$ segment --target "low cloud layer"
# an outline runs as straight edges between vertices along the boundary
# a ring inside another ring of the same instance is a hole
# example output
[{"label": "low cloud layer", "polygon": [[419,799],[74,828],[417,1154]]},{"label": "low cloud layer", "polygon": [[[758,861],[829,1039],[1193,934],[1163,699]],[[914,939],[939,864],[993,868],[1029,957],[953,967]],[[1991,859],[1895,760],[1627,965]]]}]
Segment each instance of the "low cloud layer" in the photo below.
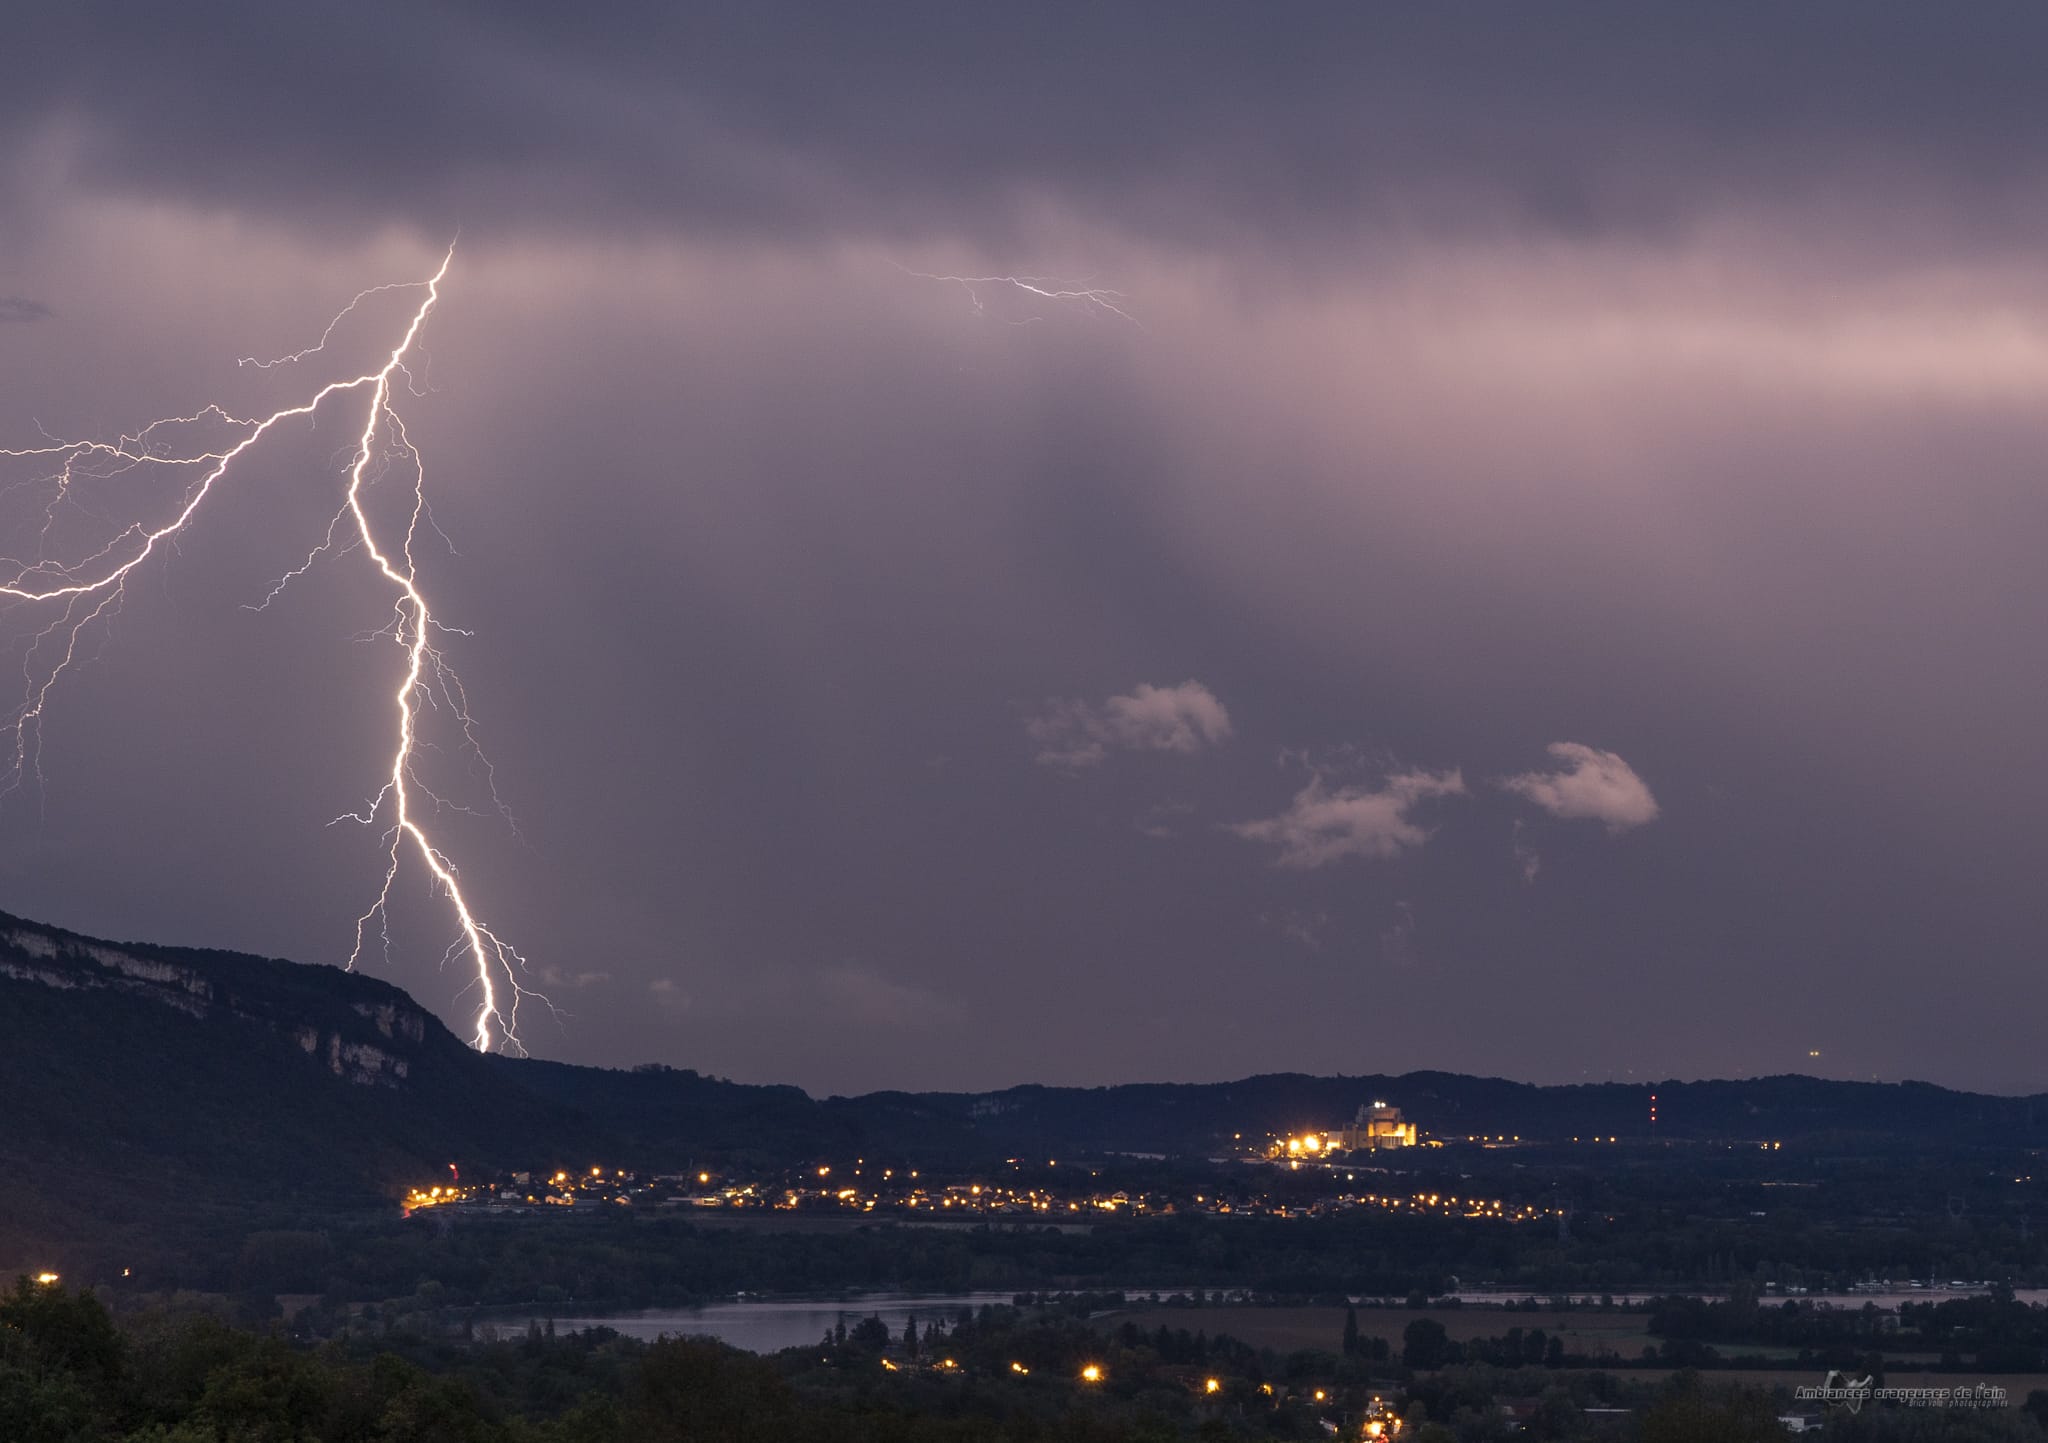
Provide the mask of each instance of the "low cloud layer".
[{"label": "low cloud layer", "polygon": [[1077,700],[1057,701],[1045,714],[1028,721],[1026,731],[1040,765],[1069,770],[1098,765],[1114,750],[1194,753],[1227,741],[1234,731],[1227,709],[1205,685],[1192,680],[1168,688],[1140,683],[1131,693],[1112,696],[1099,707]]},{"label": "low cloud layer", "polygon": [[[1566,819],[1592,819],[1604,823],[1611,834],[1648,824],[1659,816],[1659,806],[1644,780],[1617,754],[1578,743],[1557,741],[1547,748],[1560,765],[1549,771],[1534,771],[1507,778],[1501,785],[1554,816]],[[1534,876],[1525,861],[1525,875]]]},{"label": "low cloud layer", "polygon": [[1389,775],[1378,789],[1352,785],[1332,789],[1320,774],[1313,777],[1284,812],[1274,817],[1235,825],[1231,830],[1244,839],[1276,847],[1276,865],[1302,869],[1319,868],[1350,857],[1388,859],[1424,844],[1430,833],[1409,815],[1418,804],[1429,799],[1467,794],[1461,771],[1432,772],[1414,771]]}]

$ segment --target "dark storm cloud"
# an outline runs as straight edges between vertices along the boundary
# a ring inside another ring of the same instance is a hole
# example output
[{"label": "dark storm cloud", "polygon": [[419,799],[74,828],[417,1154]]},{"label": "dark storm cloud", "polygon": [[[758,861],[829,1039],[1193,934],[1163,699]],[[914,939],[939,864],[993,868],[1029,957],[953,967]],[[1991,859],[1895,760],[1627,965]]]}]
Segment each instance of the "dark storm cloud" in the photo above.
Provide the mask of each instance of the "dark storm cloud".
[{"label": "dark storm cloud", "polygon": [[[1693,1074],[1800,1067],[1814,1045],[1863,1074],[2038,1086],[2043,778],[2048,296],[2034,256],[2045,128],[2032,69],[2048,11],[1887,7],[959,6],[248,6],[193,10],[46,8],[15,22],[0,113],[0,292],[51,298],[65,323],[8,330],[0,441],[123,430],[219,398],[239,415],[375,348],[389,319],[372,300],[303,368],[234,368],[308,344],[359,288],[430,273],[458,221],[464,237],[405,418],[430,459],[435,516],[462,549],[421,559],[524,842],[456,813],[466,883],[574,1017],[529,1028],[541,1051],[589,1062],[662,1061],[828,1089],[1442,1066],[1557,1079],[1651,1065]],[[346,643],[390,615],[352,557],[330,557],[266,612],[247,612],[332,518],[332,418],[237,468],[202,529],[150,571],[105,647],[52,704],[46,809],[0,807],[8,906],[87,931],[334,959],[378,875],[375,836],[324,825],[382,776],[389,677],[378,650]],[[1045,253],[1119,288],[1138,324],[919,277],[1004,271]],[[432,899],[411,893],[384,972],[457,1020]],[[53,492],[0,475],[33,549]],[[82,496],[65,528],[121,523]]]},{"label": "dark storm cloud", "polygon": [[34,300],[17,296],[0,296],[0,324],[15,323],[28,323],[46,319],[53,313],[48,306]]},{"label": "dark storm cloud", "polygon": [[1400,230],[1485,222],[1568,235],[1668,230],[1709,206],[1824,201],[1845,176],[1968,197],[1975,227],[2014,225],[2039,214],[2048,107],[2033,64],[2048,36],[2048,13],[2016,2],[1970,9],[1824,4],[1469,6],[890,3],[504,4],[250,4],[183,7],[36,6],[11,26],[12,81],[0,103],[0,134],[16,154],[53,135],[92,184],[325,223],[404,221],[439,228],[515,218],[592,231],[629,223],[819,235],[953,231],[987,237],[1048,203],[1185,246],[1251,234],[1290,246],[1374,220]]}]

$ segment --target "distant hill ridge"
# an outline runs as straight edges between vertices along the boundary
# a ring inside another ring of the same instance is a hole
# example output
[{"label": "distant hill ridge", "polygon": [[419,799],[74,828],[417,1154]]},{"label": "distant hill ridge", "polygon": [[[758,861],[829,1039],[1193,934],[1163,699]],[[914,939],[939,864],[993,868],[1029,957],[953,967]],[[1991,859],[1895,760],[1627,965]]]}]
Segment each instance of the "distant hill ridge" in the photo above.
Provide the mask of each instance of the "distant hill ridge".
[{"label": "distant hill ridge", "polygon": [[1897,1145],[2048,1144],[2048,1097],[1985,1097],[1921,1083],[1848,1083],[1793,1076],[1730,1081],[1542,1086],[1437,1072],[1328,1078],[1279,1073],[1220,1084],[1135,1084],[1103,1088],[1028,1086],[977,1093],[884,1093],[816,1100],[795,1087],[743,1085],[667,1068],[616,1070],[477,1054],[397,986],[360,973],[218,951],[100,941],[0,912],[0,1168],[22,1186],[0,1211],[0,1260],[10,1234],[49,1236],[75,1226],[150,1228],[175,1209],[205,1210],[262,1202],[344,1207],[388,1197],[447,1168],[611,1165],[671,1171],[709,1158],[800,1162],[856,1151],[971,1162],[1016,1155],[1131,1151],[1206,1156],[1230,1149],[1232,1135],[1338,1125],[1362,1103],[1384,1097],[1435,1136],[1518,1134],[1531,1141],[1591,1134],[1649,1137],[1649,1093],[1659,1094],[1656,1136],[1679,1139],[1891,1138]]},{"label": "distant hill ridge", "polygon": [[361,974],[223,952],[104,942],[0,913],[0,977],[65,991],[107,991],[165,1006],[200,1020],[228,1017],[286,1035],[308,1055],[321,1059],[334,1075],[359,1084],[392,1086],[404,1081],[419,1050],[456,1042],[445,1027],[399,988]]}]

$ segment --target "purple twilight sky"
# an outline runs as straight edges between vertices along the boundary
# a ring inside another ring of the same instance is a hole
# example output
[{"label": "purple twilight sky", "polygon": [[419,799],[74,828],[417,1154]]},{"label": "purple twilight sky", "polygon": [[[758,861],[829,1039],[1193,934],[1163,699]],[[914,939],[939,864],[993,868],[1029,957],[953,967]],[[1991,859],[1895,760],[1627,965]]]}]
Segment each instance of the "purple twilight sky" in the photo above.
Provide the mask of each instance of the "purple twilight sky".
[{"label": "purple twilight sky", "polygon": [[[237,366],[304,348],[363,287],[424,278],[458,244],[403,410],[439,526],[418,555],[515,832],[444,729],[423,761],[452,803],[436,822],[477,909],[522,950],[561,1014],[524,1017],[536,1054],[612,1065],[654,1060],[825,1092],[1444,1068],[1548,1081],[1803,1072],[2042,1091],[2048,622],[2048,14],[2035,7],[1501,5],[362,4],[41,7],[12,21],[0,108],[0,447],[121,435],[160,415],[267,412],[390,348],[417,293],[375,294],[296,366]],[[43,712],[41,774],[0,802],[0,907],[92,933],[339,962],[382,872],[377,836],[347,823],[389,762],[390,601],[356,554],[329,555],[260,612],[271,583],[322,539],[356,426],[340,408],[265,440],[130,588]],[[84,554],[178,499],[147,474],[52,496],[45,466],[0,459],[0,555]],[[466,1030],[448,917],[410,866],[397,885],[390,952],[367,963]],[[1115,290],[1114,308],[936,277],[1003,275]],[[17,661],[51,616],[17,603],[0,628]]]}]

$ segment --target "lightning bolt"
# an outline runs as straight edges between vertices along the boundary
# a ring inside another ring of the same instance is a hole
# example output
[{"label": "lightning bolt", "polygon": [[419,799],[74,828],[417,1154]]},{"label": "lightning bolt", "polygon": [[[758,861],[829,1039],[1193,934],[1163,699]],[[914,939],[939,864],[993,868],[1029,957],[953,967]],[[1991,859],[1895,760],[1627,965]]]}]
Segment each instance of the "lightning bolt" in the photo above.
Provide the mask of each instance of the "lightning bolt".
[{"label": "lightning bolt", "polygon": [[[0,559],[0,602],[49,614],[23,651],[24,696],[12,713],[12,768],[0,769],[0,795],[17,790],[31,773],[41,788],[41,727],[51,696],[66,675],[85,663],[87,636],[121,609],[130,579],[160,550],[174,547],[234,465],[273,432],[343,397],[360,404],[361,423],[349,450],[343,499],[320,544],[273,585],[260,611],[323,557],[338,550],[360,550],[392,593],[393,618],[378,634],[394,641],[404,656],[400,678],[390,697],[397,725],[388,771],[364,810],[336,818],[384,828],[386,863],[377,897],[357,921],[350,970],[360,962],[374,925],[388,953],[390,899],[407,857],[415,859],[453,914],[457,935],[442,960],[468,959],[478,993],[470,1040],[477,1050],[525,1050],[518,1034],[518,1007],[525,998],[547,999],[521,984],[526,960],[478,916],[461,885],[458,870],[422,824],[422,805],[447,806],[420,781],[415,768],[422,708],[447,708],[456,720],[466,749],[482,760],[493,803],[509,819],[477,740],[462,686],[434,642],[451,629],[438,622],[420,585],[415,546],[422,525],[434,527],[425,496],[424,462],[394,407],[394,381],[412,379],[408,366],[455,257],[452,245],[430,278],[364,289],[335,316],[314,346],[273,360],[241,360],[262,370],[293,365],[322,353],[338,326],[369,297],[408,288],[423,293],[402,334],[379,368],[320,386],[304,400],[259,418],[236,417],[218,406],[156,421],[112,442],[46,439],[47,445],[0,450],[0,460],[31,461],[53,468],[23,484],[50,488],[33,559]],[[158,466],[187,478],[178,510],[162,524],[128,521],[106,544],[73,561],[51,558],[58,512],[79,506],[78,485]],[[394,539],[381,536],[364,503],[364,491],[384,474],[393,456],[409,475],[411,507],[404,528]],[[206,429],[225,431],[229,445],[187,439]]]},{"label": "lightning bolt", "polygon": [[[965,291],[976,314],[988,314],[990,309],[985,293],[994,290],[1004,290],[1014,294],[1055,303],[1067,308],[1110,314],[1135,326],[1140,323],[1120,305],[1128,298],[1122,292],[1107,288],[1082,286],[1045,276],[1023,275],[972,276],[918,272],[898,264],[898,269],[915,278],[958,285]],[[1009,322],[1018,325],[1032,324],[1038,317],[1029,316]]]}]

